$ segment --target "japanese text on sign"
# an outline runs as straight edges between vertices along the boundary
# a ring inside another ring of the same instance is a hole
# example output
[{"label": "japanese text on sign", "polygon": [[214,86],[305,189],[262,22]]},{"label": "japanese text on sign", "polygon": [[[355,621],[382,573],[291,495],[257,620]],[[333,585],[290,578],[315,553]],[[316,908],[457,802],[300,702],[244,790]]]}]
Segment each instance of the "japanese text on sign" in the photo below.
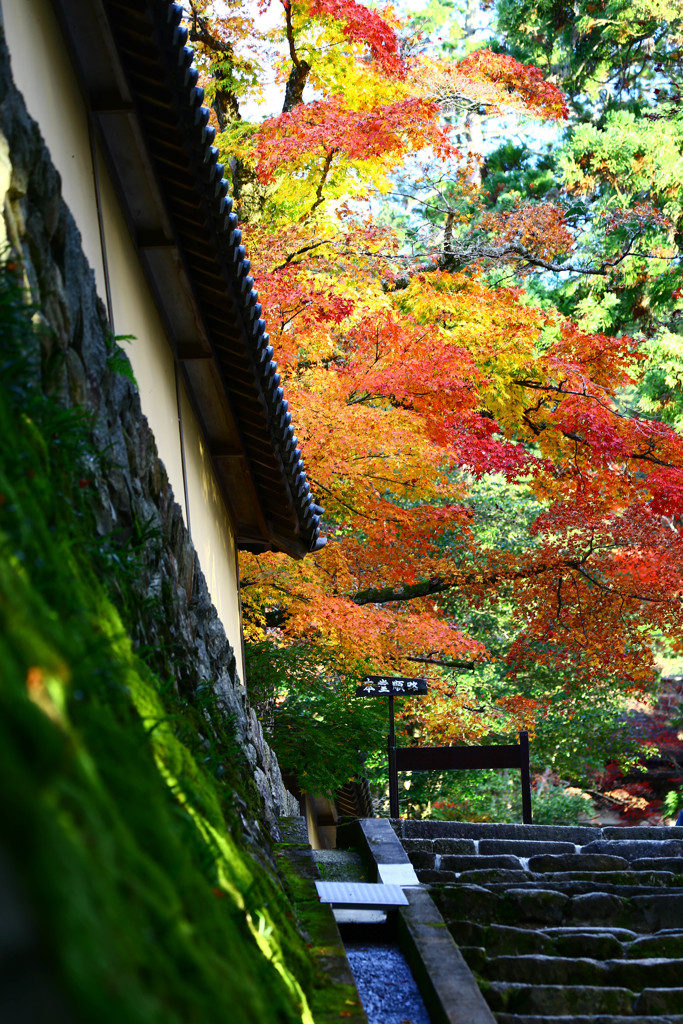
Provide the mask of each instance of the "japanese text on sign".
[{"label": "japanese text on sign", "polygon": [[425,694],[427,690],[427,681],[423,678],[384,677],[380,676],[367,676],[356,690],[356,696],[407,695]]}]

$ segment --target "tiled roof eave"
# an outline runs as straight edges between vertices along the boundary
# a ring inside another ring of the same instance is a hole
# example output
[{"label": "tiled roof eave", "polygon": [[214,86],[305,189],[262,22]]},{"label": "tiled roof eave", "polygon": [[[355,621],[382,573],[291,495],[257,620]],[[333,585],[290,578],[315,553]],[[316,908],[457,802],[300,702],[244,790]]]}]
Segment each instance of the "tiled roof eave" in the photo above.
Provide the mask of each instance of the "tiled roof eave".
[{"label": "tiled roof eave", "polygon": [[[255,551],[277,549],[298,557],[325,545],[319,529],[322,510],[312,496],[258,300],[218,152],[189,48],[180,5],[162,0],[54,0],[87,97],[119,91],[120,117],[116,109],[95,115],[116,188],[127,212],[130,227],[198,416],[226,503],[236,519],[238,546]],[[182,325],[202,322],[198,338],[188,336]],[[129,169],[136,149],[141,167]],[[137,195],[140,180],[150,197]],[[167,108],[159,102],[167,94]]]}]

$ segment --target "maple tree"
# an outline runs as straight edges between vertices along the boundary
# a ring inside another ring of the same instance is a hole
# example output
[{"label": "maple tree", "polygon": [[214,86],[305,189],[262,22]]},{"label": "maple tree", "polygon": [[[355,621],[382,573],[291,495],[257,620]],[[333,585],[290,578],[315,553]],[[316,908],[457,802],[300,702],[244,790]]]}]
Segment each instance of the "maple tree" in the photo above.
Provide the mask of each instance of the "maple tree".
[{"label": "maple tree", "polygon": [[[522,114],[552,123],[566,120],[571,104],[534,49],[500,53],[483,45],[457,57],[412,37],[393,10],[378,11],[338,0],[281,0],[260,5],[274,26],[258,33],[237,0],[217,19],[208,6],[192,1],[189,25],[201,55],[218,130],[217,143],[232,183],[276,358],[313,491],[323,506],[327,547],[298,563],[275,554],[243,557],[242,588],[247,640],[258,646],[261,658],[286,661],[294,650],[309,667],[298,674],[335,692],[369,670],[430,676],[428,700],[405,702],[403,732],[439,744],[512,733],[521,726],[555,740],[590,701],[613,724],[627,694],[645,693],[653,685],[653,654],[657,640],[681,633],[681,539],[677,526],[683,503],[683,441],[673,424],[629,408],[629,397],[641,386],[648,355],[631,332],[581,320],[577,306],[550,298],[545,277],[534,293],[531,273],[564,270],[592,273],[608,286],[626,240],[669,231],[670,214],[646,198],[616,209],[595,205],[601,248],[578,236],[567,205],[532,187],[546,171],[527,173],[517,156],[505,167],[502,146],[486,166],[466,130],[472,118],[510,118]],[[283,113],[244,121],[239,104],[257,91],[261,72],[268,64],[284,90]],[[398,192],[417,226],[407,229],[385,203]],[[523,527],[514,543],[489,525],[497,517],[514,533],[515,518],[523,508]],[[528,187],[499,203],[511,169]],[[492,637],[491,615],[504,607],[504,639]],[[605,755],[611,737],[596,738],[595,762]],[[493,197],[486,179],[501,167]],[[500,9],[510,33],[511,8]]]}]

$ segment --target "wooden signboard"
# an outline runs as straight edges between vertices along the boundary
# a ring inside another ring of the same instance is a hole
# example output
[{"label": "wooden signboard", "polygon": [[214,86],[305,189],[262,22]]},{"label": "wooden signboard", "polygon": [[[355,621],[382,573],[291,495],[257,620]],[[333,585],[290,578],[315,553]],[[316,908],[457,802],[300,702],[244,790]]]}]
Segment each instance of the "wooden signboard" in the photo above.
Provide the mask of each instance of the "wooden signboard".
[{"label": "wooden signboard", "polygon": [[421,677],[415,678],[372,676],[367,676],[356,690],[356,697],[373,696],[385,696],[427,694],[427,681]]}]

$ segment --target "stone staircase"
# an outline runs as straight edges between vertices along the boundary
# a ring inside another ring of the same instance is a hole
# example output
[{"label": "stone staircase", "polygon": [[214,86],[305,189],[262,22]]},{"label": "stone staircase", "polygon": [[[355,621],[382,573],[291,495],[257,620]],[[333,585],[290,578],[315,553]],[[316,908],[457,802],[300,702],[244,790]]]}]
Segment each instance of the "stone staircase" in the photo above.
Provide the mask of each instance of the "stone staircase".
[{"label": "stone staircase", "polygon": [[595,828],[397,820],[392,823],[422,883],[426,883],[449,929],[476,978],[498,1024],[582,1024],[683,1024],[683,829],[645,828]]}]

